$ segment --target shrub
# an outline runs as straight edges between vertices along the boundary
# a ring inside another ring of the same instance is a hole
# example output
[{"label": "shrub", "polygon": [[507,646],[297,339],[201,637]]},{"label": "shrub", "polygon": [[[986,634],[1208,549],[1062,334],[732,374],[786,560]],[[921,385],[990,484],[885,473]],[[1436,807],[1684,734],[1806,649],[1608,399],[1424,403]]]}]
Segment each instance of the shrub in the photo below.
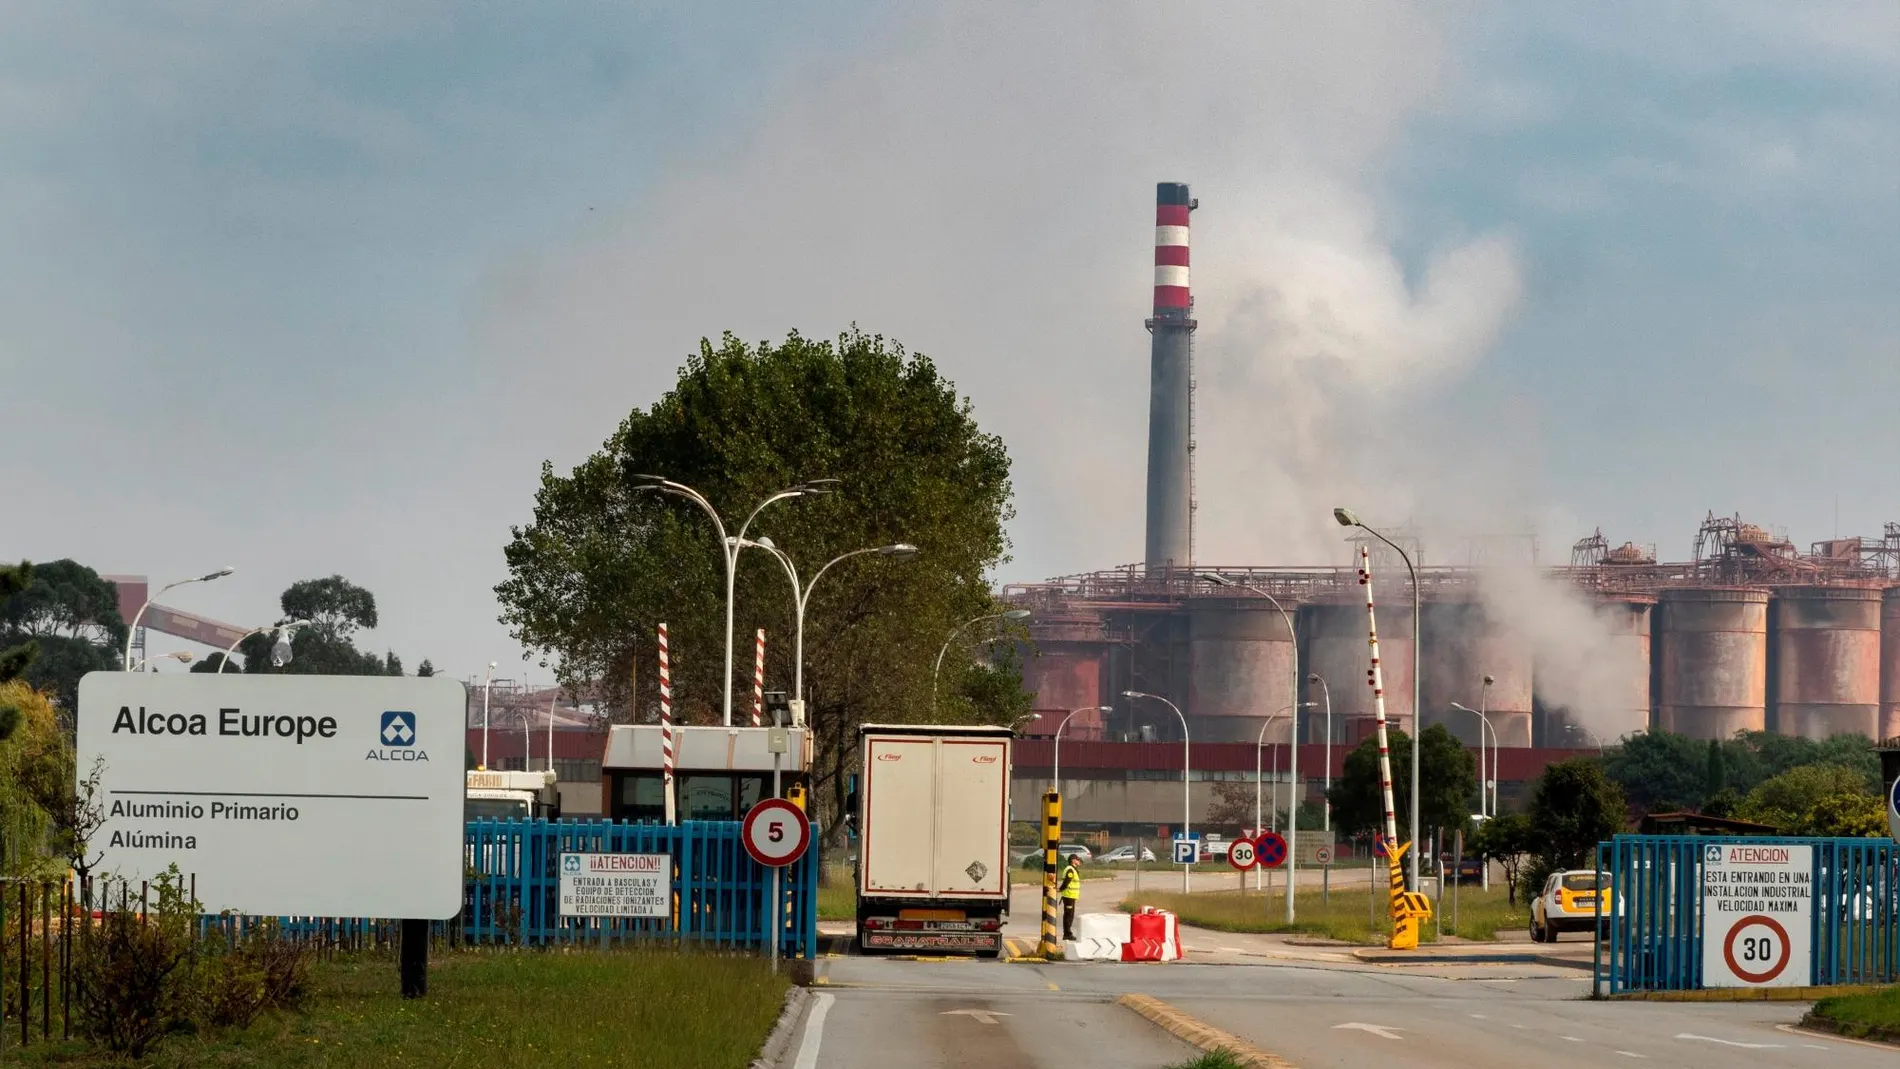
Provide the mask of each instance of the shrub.
[{"label": "shrub", "polygon": [[75,958],[76,1001],[85,1035],[115,1052],[138,1058],[169,1033],[192,1030],[197,997],[191,965],[196,943],[195,922],[197,907],[184,890],[183,878],[174,865],[152,885],[153,903],[144,916],[134,907],[105,910],[99,923],[77,942]]},{"label": "shrub", "polygon": [[204,1016],[208,1024],[220,1027],[245,1028],[267,1009],[300,1009],[307,993],[309,971],[315,951],[307,944],[283,938],[274,920],[265,920],[245,941],[217,954],[202,966],[200,996]]}]

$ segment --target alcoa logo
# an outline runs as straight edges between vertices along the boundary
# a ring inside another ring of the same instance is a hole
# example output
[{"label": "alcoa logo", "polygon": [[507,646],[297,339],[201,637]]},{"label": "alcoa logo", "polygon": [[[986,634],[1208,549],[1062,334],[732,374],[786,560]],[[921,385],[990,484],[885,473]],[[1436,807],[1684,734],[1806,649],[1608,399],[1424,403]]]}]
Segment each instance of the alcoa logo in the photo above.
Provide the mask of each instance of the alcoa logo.
[{"label": "alcoa logo", "polygon": [[564,873],[571,874],[579,874],[582,870],[582,858],[578,855],[568,855],[562,858],[562,868]]},{"label": "alcoa logo", "polygon": [[386,711],[381,714],[379,737],[382,748],[369,750],[365,761],[392,761],[413,762],[430,760],[427,753],[416,746],[418,735],[416,728],[415,714],[411,711]]},{"label": "alcoa logo", "polygon": [[1705,853],[1705,862],[1709,864],[1721,864],[1724,860],[1722,848],[1719,846],[1711,845],[1706,848]]}]

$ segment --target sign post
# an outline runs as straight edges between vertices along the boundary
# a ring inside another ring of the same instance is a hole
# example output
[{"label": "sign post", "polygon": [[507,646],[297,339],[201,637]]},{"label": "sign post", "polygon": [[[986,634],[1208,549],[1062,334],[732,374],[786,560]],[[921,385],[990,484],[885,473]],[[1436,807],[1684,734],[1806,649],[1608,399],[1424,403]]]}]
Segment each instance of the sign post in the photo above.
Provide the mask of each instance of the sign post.
[{"label": "sign post", "polygon": [[1704,848],[1702,880],[1703,943],[1702,966],[1704,987],[1734,988],[1800,987],[1812,983],[1813,847],[1809,844],[1747,843],[1713,843]]},{"label": "sign post", "polygon": [[399,917],[399,973],[405,998],[426,994],[427,921],[452,918],[462,910],[466,691],[462,683],[442,677],[361,677],[93,672],[80,683],[77,715],[76,778],[98,767],[103,821],[90,844],[102,868],[128,880],[153,878],[172,865],[192,877],[204,911],[273,916]]}]

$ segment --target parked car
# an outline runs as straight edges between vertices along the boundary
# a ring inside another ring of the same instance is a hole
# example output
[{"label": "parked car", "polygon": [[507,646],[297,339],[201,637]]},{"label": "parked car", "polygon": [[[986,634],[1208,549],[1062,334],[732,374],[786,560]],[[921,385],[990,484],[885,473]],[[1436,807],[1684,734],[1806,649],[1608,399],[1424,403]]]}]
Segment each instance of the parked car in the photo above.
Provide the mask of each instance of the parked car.
[{"label": "parked car", "polygon": [[1093,861],[1093,853],[1090,847],[1082,844],[1062,844],[1058,850],[1059,859],[1065,862],[1073,854],[1078,856],[1082,862],[1087,863]]},{"label": "parked car", "polygon": [[[1125,845],[1111,849],[1095,861],[1101,864],[1121,864],[1134,862],[1136,858],[1136,847],[1132,845]],[[1144,845],[1140,850],[1140,861],[1144,863],[1153,863],[1156,859],[1154,853]]]},{"label": "parked car", "polygon": [[1593,871],[1560,871],[1551,875],[1542,891],[1531,903],[1529,931],[1534,942],[1556,942],[1559,934],[1566,931],[1593,931],[1599,922],[1598,903],[1602,897],[1602,913],[1608,915],[1611,911],[1610,890],[1606,887],[1599,891],[1600,875]]}]

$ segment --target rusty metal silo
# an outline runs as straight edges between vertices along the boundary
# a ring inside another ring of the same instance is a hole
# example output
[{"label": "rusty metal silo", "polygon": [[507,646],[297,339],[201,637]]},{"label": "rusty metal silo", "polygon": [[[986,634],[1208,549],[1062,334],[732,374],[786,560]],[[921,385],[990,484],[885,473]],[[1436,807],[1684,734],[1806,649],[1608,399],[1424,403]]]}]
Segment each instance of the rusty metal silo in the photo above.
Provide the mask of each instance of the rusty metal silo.
[{"label": "rusty metal silo", "polygon": [[[1189,602],[1189,691],[1186,712],[1194,742],[1255,742],[1265,719],[1286,709],[1293,699],[1294,643],[1280,612],[1262,598],[1200,598]],[[1291,717],[1285,717],[1266,733],[1266,742],[1287,742],[1291,736]],[[1282,599],[1290,614],[1298,607]]]},{"label": "rusty metal silo", "polygon": [[1900,587],[1893,587],[1883,591],[1881,623],[1881,683],[1880,738],[1886,739],[1900,736]]},{"label": "rusty metal silo", "polygon": [[1788,586],[1775,588],[1770,616],[1773,654],[1775,731],[1782,735],[1821,739],[1848,733],[1873,738],[1880,729],[1882,599],[1877,584],[1841,584],[1822,586]]},{"label": "rusty metal silo", "polygon": [[[1458,739],[1475,748],[1482,728],[1475,716],[1451,710],[1453,701],[1476,710],[1483,705],[1500,747],[1528,747],[1532,745],[1533,659],[1529,646],[1504,630],[1493,621],[1474,591],[1468,595],[1454,592],[1428,597],[1423,608],[1423,674],[1421,682],[1422,724],[1443,723]],[[1488,675],[1494,680],[1487,693],[1482,680]]]},{"label": "rusty metal silo", "polygon": [[1741,730],[1764,730],[1766,719],[1768,590],[1742,587],[1682,587],[1663,590],[1654,634],[1658,648],[1658,728],[1700,739],[1726,739]]},{"label": "rusty metal silo", "polygon": [[[1304,642],[1302,672],[1323,678],[1331,695],[1334,738],[1341,743],[1359,736],[1352,728],[1356,721],[1372,716],[1367,619],[1363,598],[1343,594],[1340,598],[1315,601],[1302,608],[1297,622]],[[1386,713],[1393,725],[1410,734],[1413,687],[1410,597],[1381,591],[1377,607]],[[1308,739],[1324,741],[1324,690],[1317,684],[1304,684],[1301,701],[1317,703],[1308,713]]]}]

